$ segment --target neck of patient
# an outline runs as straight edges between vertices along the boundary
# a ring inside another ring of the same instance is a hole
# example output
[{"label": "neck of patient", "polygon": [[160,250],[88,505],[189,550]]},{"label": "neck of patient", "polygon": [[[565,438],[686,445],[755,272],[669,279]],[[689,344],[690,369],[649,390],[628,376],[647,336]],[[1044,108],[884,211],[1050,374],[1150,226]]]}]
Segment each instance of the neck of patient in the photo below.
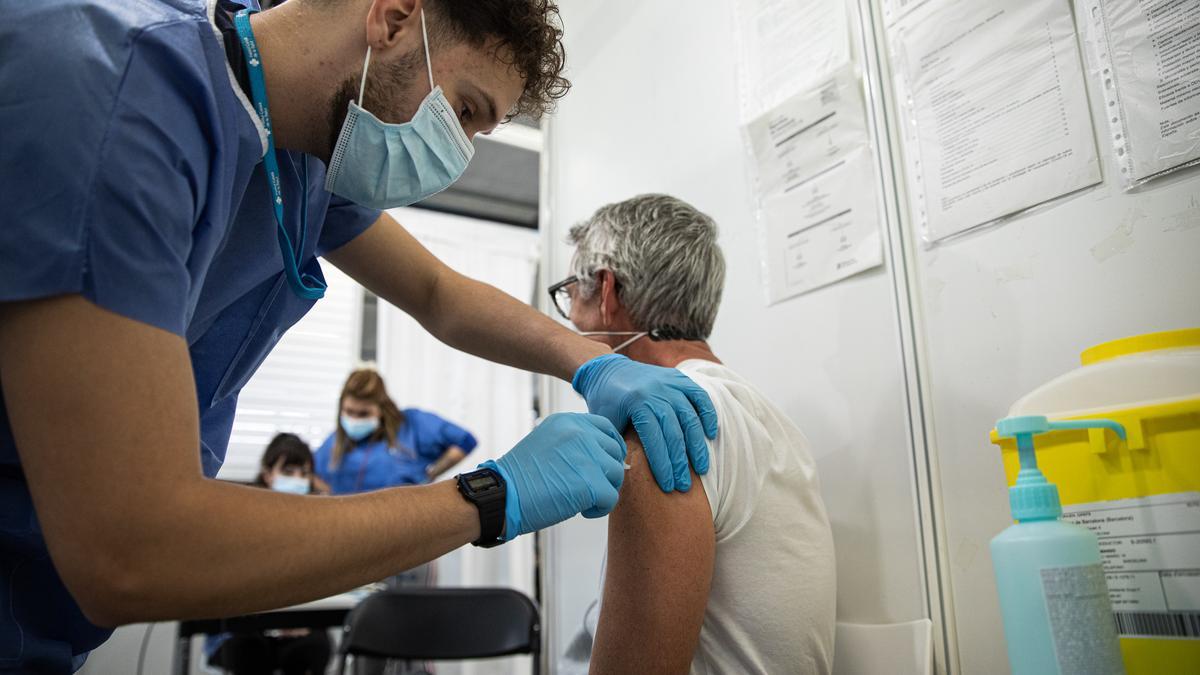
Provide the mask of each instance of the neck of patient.
[{"label": "neck of patient", "polygon": [[678,340],[667,340],[655,341],[645,336],[623,349],[622,353],[636,361],[664,367],[673,368],[685,361],[695,359],[721,363],[715,355],[706,341]]}]

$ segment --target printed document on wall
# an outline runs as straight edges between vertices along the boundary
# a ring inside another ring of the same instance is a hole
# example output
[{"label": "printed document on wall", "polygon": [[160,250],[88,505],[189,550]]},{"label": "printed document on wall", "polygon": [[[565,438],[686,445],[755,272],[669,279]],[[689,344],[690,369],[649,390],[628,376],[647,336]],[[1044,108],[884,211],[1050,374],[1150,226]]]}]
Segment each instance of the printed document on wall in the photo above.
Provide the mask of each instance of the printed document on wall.
[{"label": "printed document on wall", "polygon": [[760,215],[764,229],[764,263],[768,298],[771,303],[823,286],[882,263],[873,159],[866,129],[862,91],[853,68],[847,66],[816,87],[793,96],[747,125],[746,137],[754,157]]},{"label": "printed document on wall", "polygon": [[766,269],[769,301],[773,303],[824,286],[880,264],[882,256],[870,151],[861,149],[848,156],[843,163],[802,183],[794,190],[767,197],[761,206],[766,229]]},{"label": "printed document on wall", "polygon": [[737,0],[734,6],[740,56],[738,60],[741,120],[748,120],[759,115],[801,89],[810,87],[850,61],[849,28],[844,0]]},{"label": "printed document on wall", "polygon": [[890,26],[920,4],[925,0],[882,0],[882,8],[885,24]]},{"label": "printed document on wall", "polygon": [[1113,146],[1125,185],[1137,184],[1163,172],[1200,160],[1200,3],[1196,0],[1090,0],[1087,5],[1098,40],[1107,114],[1113,134]]},{"label": "printed document on wall", "polygon": [[921,226],[926,242],[949,236],[1099,182],[1101,174],[1069,0],[1041,0],[1037,2],[928,0],[900,20],[892,30],[899,94],[906,115],[905,150],[914,220]]}]

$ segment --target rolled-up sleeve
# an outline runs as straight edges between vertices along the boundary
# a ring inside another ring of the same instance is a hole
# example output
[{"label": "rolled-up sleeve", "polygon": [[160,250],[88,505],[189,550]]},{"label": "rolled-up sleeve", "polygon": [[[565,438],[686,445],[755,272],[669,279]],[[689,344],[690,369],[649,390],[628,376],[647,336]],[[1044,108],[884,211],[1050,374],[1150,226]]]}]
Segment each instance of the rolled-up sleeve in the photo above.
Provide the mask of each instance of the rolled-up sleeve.
[{"label": "rolled-up sleeve", "polygon": [[465,429],[453,423],[443,419],[439,419],[440,423],[439,436],[444,447],[456,446],[468,453],[474,450],[477,445],[477,441],[475,437]]}]

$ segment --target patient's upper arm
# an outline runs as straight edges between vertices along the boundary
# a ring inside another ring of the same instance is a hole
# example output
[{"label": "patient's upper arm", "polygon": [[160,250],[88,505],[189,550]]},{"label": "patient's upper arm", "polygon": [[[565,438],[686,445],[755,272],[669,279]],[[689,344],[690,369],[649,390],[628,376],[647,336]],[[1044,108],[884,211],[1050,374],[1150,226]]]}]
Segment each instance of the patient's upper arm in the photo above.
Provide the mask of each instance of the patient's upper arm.
[{"label": "patient's upper arm", "polygon": [[615,511],[609,516],[607,565],[601,610],[590,666],[590,673],[688,673],[698,640],[712,578],[715,542],[711,509],[700,480],[693,472],[692,489],[686,493],[663,493],[654,480],[635,432],[626,435],[630,467]]}]

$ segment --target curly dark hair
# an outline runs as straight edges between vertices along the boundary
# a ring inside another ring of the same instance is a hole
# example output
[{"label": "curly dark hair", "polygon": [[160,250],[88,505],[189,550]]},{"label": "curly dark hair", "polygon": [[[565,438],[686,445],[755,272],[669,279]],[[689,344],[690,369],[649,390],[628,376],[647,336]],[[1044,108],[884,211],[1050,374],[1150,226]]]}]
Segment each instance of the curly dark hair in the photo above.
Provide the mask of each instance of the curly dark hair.
[{"label": "curly dark hair", "polygon": [[477,47],[495,43],[495,54],[517,70],[524,80],[524,90],[514,109],[505,119],[523,115],[536,119],[553,110],[558,99],[562,98],[570,88],[570,82],[561,75],[565,65],[565,53],[562,42],[563,33],[558,6],[551,0],[427,0],[439,33]]}]

